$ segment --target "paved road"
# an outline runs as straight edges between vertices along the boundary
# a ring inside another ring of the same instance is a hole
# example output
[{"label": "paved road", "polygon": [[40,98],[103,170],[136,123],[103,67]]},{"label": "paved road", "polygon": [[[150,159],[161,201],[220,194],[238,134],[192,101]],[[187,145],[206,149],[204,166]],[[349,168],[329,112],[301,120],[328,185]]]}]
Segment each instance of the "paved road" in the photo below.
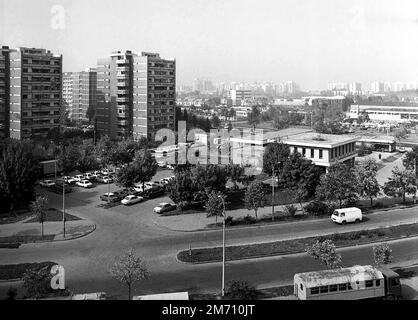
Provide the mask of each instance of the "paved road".
[{"label": "paved road", "polygon": [[[195,266],[178,263],[175,258],[176,253],[180,250],[189,248],[190,243],[194,248],[221,245],[221,231],[191,232],[186,233],[170,231],[154,224],[152,209],[162,199],[156,199],[131,207],[117,207],[107,210],[98,207],[98,195],[106,191],[106,186],[100,186],[95,189],[79,191],[67,197],[67,207],[69,212],[94,221],[97,226],[96,231],[84,238],[64,242],[24,245],[17,249],[0,249],[0,264],[41,261],[56,261],[66,268],[67,285],[77,292],[105,291],[114,294],[124,294],[123,288],[108,274],[108,268],[115,257],[128,248],[134,248],[141,257],[148,262],[152,277],[142,284],[138,293],[146,293],[188,289],[201,289],[208,290],[217,288],[220,277],[220,265],[216,264]],[[241,229],[231,229],[227,231],[227,244],[260,242],[291,238],[296,235],[305,236],[387,225],[400,222],[404,223],[418,220],[418,208],[378,213],[369,216],[368,221],[358,225],[337,226],[326,220],[316,220]],[[227,278],[242,278],[259,285],[269,285],[290,280],[295,272],[308,270],[319,267],[315,262],[303,255],[289,257],[260,259],[228,263]],[[408,260],[418,258],[418,240],[408,240],[393,245],[396,260]],[[357,263],[371,263],[371,248],[355,250],[344,250],[343,258],[348,266]],[[51,205],[59,207],[61,203],[60,195],[49,194]]]}]

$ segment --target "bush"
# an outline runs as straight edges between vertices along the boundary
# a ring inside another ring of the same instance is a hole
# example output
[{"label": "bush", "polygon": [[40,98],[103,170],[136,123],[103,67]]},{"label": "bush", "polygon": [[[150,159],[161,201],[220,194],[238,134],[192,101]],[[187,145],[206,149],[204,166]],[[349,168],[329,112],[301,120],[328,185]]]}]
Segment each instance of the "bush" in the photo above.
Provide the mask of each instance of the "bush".
[{"label": "bush", "polygon": [[252,224],[256,222],[256,219],[249,215],[248,215],[244,217],[243,220],[245,224]]},{"label": "bush", "polygon": [[232,216],[228,216],[225,220],[225,225],[228,226],[232,225],[233,221],[233,217]]},{"label": "bush", "polygon": [[292,204],[288,205],[286,205],[285,208],[285,213],[288,215],[294,217],[297,211],[297,207]]},{"label": "bush", "polygon": [[305,211],[310,215],[316,216],[327,215],[332,213],[332,208],[325,203],[320,201],[315,200],[315,201],[310,202],[309,204],[304,207]]},{"label": "bush", "polygon": [[258,292],[255,288],[255,287],[251,285],[244,281],[240,281],[234,280],[234,281],[229,282],[226,290],[226,294],[225,298],[227,299],[234,300],[255,300],[258,296]]}]

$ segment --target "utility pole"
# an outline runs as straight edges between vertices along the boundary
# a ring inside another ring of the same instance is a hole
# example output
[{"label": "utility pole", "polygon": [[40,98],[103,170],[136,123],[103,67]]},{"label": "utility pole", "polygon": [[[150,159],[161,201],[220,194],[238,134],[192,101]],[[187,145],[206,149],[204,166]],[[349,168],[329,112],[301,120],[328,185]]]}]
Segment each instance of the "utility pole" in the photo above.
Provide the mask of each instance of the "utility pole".
[{"label": "utility pole", "polygon": [[222,213],[223,219],[223,249],[222,268],[222,289],[221,294],[223,298],[225,294],[225,226],[225,202],[222,196],[217,196],[222,200],[223,206],[223,215]]},{"label": "utility pole", "polygon": [[272,168],[272,221],[274,221],[274,165]]},{"label": "utility pole", "polygon": [[62,210],[62,214],[63,230],[63,236],[65,239],[65,181],[63,181],[63,195]]}]

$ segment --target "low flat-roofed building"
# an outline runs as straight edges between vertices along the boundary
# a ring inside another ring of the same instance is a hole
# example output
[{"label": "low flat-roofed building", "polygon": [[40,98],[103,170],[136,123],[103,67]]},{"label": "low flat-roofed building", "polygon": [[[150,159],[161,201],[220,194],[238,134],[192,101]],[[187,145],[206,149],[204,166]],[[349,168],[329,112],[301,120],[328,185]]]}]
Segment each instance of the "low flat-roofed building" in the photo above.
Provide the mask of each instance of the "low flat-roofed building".
[{"label": "low flat-roofed building", "polygon": [[189,296],[188,292],[176,292],[172,293],[155,294],[151,295],[135,296],[131,299],[133,300],[189,300]]},{"label": "low flat-roofed building", "polygon": [[375,135],[371,136],[361,136],[357,142],[357,146],[365,145],[366,146],[372,147],[375,149],[381,149],[384,151],[388,152],[392,152],[396,151],[396,138],[392,136],[384,136]]},{"label": "low flat-roofed building", "polygon": [[358,119],[360,114],[367,114],[370,120],[370,121],[381,122],[403,123],[412,122],[418,122],[418,105],[414,106],[393,106],[371,105],[352,105],[347,113],[347,116],[352,119]]},{"label": "low flat-roofed building", "polygon": [[347,163],[354,166],[354,160],[357,154],[355,146],[358,139],[356,136],[344,135],[320,134],[313,132],[308,132],[306,133],[292,136],[281,141],[289,146],[291,152],[299,152],[306,158],[312,161],[316,166],[328,167],[337,162]]}]

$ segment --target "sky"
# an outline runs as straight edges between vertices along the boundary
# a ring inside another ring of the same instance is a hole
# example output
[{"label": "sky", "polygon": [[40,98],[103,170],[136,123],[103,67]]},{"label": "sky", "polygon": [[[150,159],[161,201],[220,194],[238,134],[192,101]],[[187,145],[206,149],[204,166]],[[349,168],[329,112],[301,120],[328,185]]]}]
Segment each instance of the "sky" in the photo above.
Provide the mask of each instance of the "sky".
[{"label": "sky", "polygon": [[63,55],[64,71],[80,71],[89,67],[95,67],[98,58],[105,57],[113,51],[122,50],[157,52],[164,58],[177,58],[177,84],[191,84],[194,78],[207,78],[214,81],[275,82],[294,80],[304,89],[324,89],[329,82],[349,82],[394,81],[413,82],[418,81],[418,0],[219,0],[4,0],[0,0],[0,45],[46,48]]}]

